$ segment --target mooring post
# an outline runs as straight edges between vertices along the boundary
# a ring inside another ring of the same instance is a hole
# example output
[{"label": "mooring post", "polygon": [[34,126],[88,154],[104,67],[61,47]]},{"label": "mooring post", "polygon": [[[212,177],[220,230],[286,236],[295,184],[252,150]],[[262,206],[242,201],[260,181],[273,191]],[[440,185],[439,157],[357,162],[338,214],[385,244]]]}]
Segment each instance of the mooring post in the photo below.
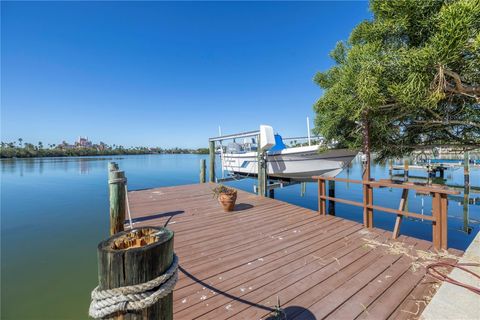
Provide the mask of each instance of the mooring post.
[{"label": "mooring post", "polygon": [[463,206],[463,231],[466,231],[464,232],[469,233],[469,195],[470,189],[466,184],[464,187]]},{"label": "mooring post", "polygon": [[205,183],[206,181],[206,161],[205,159],[201,159],[200,162],[200,183]]},{"label": "mooring post", "polygon": [[301,182],[300,185],[301,186],[300,195],[302,197],[304,197],[306,193],[306,182]]},{"label": "mooring post", "polygon": [[[275,190],[274,188],[270,186],[270,188],[268,190],[269,198],[274,199],[275,197]],[[271,185],[274,183],[270,182],[269,181],[269,185]]]},{"label": "mooring post", "polygon": [[409,161],[410,160],[406,159],[404,161],[404,181],[408,181],[409,171]]},{"label": "mooring post", "polygon": [[117,163],[112,161],[113,162],[109,162],[108,167],[108,171],[110,172],[119,170],[119,167]]},{"label": "mooring post", "polygon": [[126,214],[126,191],[125,187],[126,181],[124,171],[115,171],[109,171],[109,191],[110,213],[110,235],[114,235],[114,234],[124,230],[124,225]]},{"label": "mooring post", "polygon": [[210,141],[209,144],[209,181],[211,182],[215,182],[215,141]]},{"label": "mooring post", "polygon": [[464,183],[465,187],[470,187],[470,181],[469,172],[470,174],[469,165],[469,153],[470,152],[466,151],[464,153]]},{"label": "mooring post", "polygon": [[[328,196],[334,198],[335,196],[335,182],[334,180],[330,180],[328,183]],[[331,215],[335,215],[335,201],[331,200],[329,200],[328,209],[328,213]]]},{"label": "mooring post", "polygon": [[258,135],[257,154],[257,168],[258,190],[258,195],[262,196],[263,197],[267,196],[266,193],[267,180],[266,167],[266,157],[265,153],[260,147],[261,143],[260,142],[260,135]]},{"label": "mooring post", "polygon": [[[156,319],[169,320],[173,319],[173,294],[172,290],[177,276],[176,270],[171,273],[164,274],[172,269],[176,263],[173,250],[174,236],[173,232],[165,228],[153,227],[141,227],[119,233],[112,236],[98,245],[97,253],[98,259],[98,275],[99,283],[97,291],[109,290],[117,288],[145,284],[163,275],[171,274],[161,286],[165,289],[167,294],[158,300],[150,299],[152,290],[160,290],[157,284],[154,289],[142,289],[130,295],[148,295],[132,302],[126,302],[124,307],[128,310],[122,310],[123,306],[119,310],[101,317],[97,316],[107,312],[108,305],[107,301],[93,301],[90,310],[90,315],[95,318],[122,319],[138,320],[143,319]],[[131,310],[134,306],[142,305],[138,310]],[[107,302],[107,308],[102,305]],[[119,298],[123,295],[119,293]]]},{"label": "mooring post", "polygon": [[465,232],[469,232],[469,195],[470,191],[469,166],[469,152],[465,150],[464,157],[464,189],[463,210],[463,218],[464,224],[463,228]]},{"label": "mooring post", "polygon": [[389,175],[392,176],[393,170],[393,159],[389,159]]}]

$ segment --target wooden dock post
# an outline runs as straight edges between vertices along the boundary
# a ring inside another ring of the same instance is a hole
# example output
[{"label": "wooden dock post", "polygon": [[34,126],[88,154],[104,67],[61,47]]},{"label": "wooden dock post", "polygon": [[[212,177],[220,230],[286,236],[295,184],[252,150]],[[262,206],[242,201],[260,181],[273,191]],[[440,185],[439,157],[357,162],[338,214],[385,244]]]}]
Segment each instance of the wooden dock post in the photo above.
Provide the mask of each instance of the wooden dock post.
[{"label": "wooden dock post", "polygon": [[[173,232],[165,228],[153,227],[142,227],[119,233],[100,243],[97,250],[98,258],[98,268],[99,290],[105,290],[146,283],[164,274],[174,261],[173,248],[174,237]],[[133,320],[148,319],[156,319],[169,320],[173,319],[173,292],[171,292],[153,304],[141,310],[119,311],[106,317],[110,319],[129,319]]]},{"label": "wooden dock post", "polygon": [[[334,180],[330,180],[328,183],[328,196],[334,198],[335,196],[335,182]],[[335,203],[333,200],[329,200],[328,207],[328,213],[331,215],[335,215]]]},{"label": "wooden dock post", "polygon": [[370,207],[373,206],[373,189],[370,184],[364,184],[363,189],[363,205],[364,209],[363,212],[363,223],[366,228],[373,228],[373,208]]},{"label": "wooden dock post", "polygon": [[[275,189],[272,187],[270,187],[268,191],[269,197],[269,198],[274,199],[275,197]],[[269,185],[274,184],[271,182],[269,182]]]},{"label": "wooden dock post", "polygon": [[409,171],[409,161],[410,160],[406,159],[404,161],[404,181],[408,181]]},{"label": "wooden dock post", "polygon": [[432,225],[432,235],[434,247],[438,250],[439,249],[447,249],[447,212],[448,202],[447,195],[434,192],[432,202],[432,215],[436,221]]},{"label": "wooden dock post", "polygon": [[[124,230],[124,225],[126,214],[126,191],[125,187],[126,181],[124,171],[109,171],[109,192],[110,214],[110,235],[113,235]],[[113,164],[110,168],[114,168]]]},{"label": "wooden dock post", "polygon": [[470,152],[466,151],[464,153],[464,184],[465,188],[470,187],[470,178],[469,173],[470,175],[469,160],[469,153]]},{"label": "wooden dock post", "polygon": [[389,175],[392,176],[393,172],[393,159],[389,159]]},{"label": "wooden dock post", "polygon": [[463,231],[467,233],[468,234],[470,233],[469,224],[469,196],[470,188],[466,186],[464,186],[463,205]]},{"label": "wooden dock post", "polygon": [[257,157],[257,168],[258,190],[258,195],[263,196],[263,197],[267,196],[266,193],[267,179],[268,181],[266,166],[267,168],[266,159],[266,155],[264,151],[260,148],[260,135],[258,135],[257,140],[258,138]]},{"label": "wooden dock post", "polygon": [[324,179],[319,178],[318,181],[318,210],[320,215],[326,215],[326,201],[324,197],[326,196],[326,184]]},{"label": "wooden dock post", "polygon": [[210,141],[209,144],[209,181],[211,182],[215,182],[215,141]]},{"label": "wooden dock post", "polygon": [[300,196],[303,197],[305,196],[306,192],[306,182],[301,182],[300,185],[301,189],[300,192]]},{"label": "wooden dock post", "polygon": [[112,161],[113,162],[109,162],[108,167],[108,171],[110,172],[119,170],[119,167],[117,163]]},{"label": "wooden dock post", "polygon": [[206,181],[206,161],[205,159],[201,159],[200,162],[200,175],[199,177],[200,183],[205,183]]},{"label": "wooden dock post", "polygon": [[464,189],[463,210],[463,230],[468,234],[470,230],[468,225],[469,223],[469,195],[470,191],[469,162],[469,153],[467,150],[464,154]]}]

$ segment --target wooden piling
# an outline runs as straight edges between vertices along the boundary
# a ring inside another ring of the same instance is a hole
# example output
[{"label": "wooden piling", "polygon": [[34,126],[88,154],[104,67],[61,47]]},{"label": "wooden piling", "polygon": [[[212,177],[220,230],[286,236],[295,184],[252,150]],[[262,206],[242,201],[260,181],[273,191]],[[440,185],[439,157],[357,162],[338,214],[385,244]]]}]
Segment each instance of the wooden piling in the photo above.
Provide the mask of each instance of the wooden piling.
[{"label": "wooden piling", "polygon": [[404,181],[408,181],[409,171],[409,161],[410,160],[406,159],[404,161]]},{"label": "wooden piling", "polygon": [[205,159],[201,159],[200,162],[200,175],[199,177],[200,183],[205,183],[206,181],[206,161]]},{"label": "wooden piling", "polygon": [[124,171],[109,171],[109,191],[110,213],[110,235],[113,235],[124,230],[124,225],[126,214],[126,192],[125,188],[126,180],[125,176]]},{"label": "wooden piling", "polygon": [[432,198],[432,215],[435,220],[432,226],[432,235],[434,247],[437,249],[447,249],[447,212],[448,202],[446,194],[442,194],[435,192]]},{"label": "wooden piling", "polygon": [[[334,180],[330,180],[329,182],[328,180],[328,196],[334,198],[335,196],[335,182]],[[329,200],[328,209],[328,213],[331,215],[335,215],[335,203],[333,200]]]},{"label": "wooden piling", "polygon": [[300,192],[300,196],[303,197],[305,196],[306,192],[306,182],[301,182],[300,185],[301,189]]},{"label": "wooden piling", "polygon": [[[269,198],[274,199],[275,197],[275,189],[272,187],[270,187],[268,191],[269,197]],[[274,184],[270,182],[269,182],[269,184]]]},{"label": "wooden piling", "polygon": [[370,184],[364,184],[363,187],[363,208],[364,206],[363,215],[363,221],[364,227],[369,228],[373,228],[373,208],[370,207],[373,206],[373,189]]},{"label": "wooden piling", "polygon": [[260,148],[260,135],[258,135],[257,140],[258,138],[257,157],[257,168],[258,190],[258,195],[265,197],[266,195],[267,178],[266,165],[267,167],[266,160],[266,155],[264,151]]},{"label": "wooden piling", "polygon": [[464,153],[464,186],[469,188],[470,186],[470,174],[469,157],[469,153],[470,152],[466,151]]},{"label": "wooden piling", "polygon": [[467,233],[469,233],[469,195],[470,191],[469,166],[469,153],[466,151],[464,154],[464,187],[463,208],[463,230]]},{"label": "wooden piling", "polygon": [[[174,237],[173,232],[165,228],[153,227],[142,227],[119,233],[112,236],[98,245],[98,269],[99,289],[103,290],[145,283],[160,276],[169,268],[173,261],[173,247]],[[108,318],[117,320],[124,319],[134,320],[147,319],[156,319],[169,320],[173,319],[173,291],[166,296],[147,308],[136,311],[120,312]]]},{"label": "wooden piling", "polygon": [[393,173],[393,159],[389,159],[389,175],[391,176]]},{"label": "wooden piling", "polygon": [[326,202],[325,198],[326,192],[326,185],[325,180],[321,179],[319,179],[318,182],[318,210],[320,215],[326,215]]},{"label": "wooden piling", "polygon": [[108,171],[110,172],[119,170],[119,167],[117,163],[115,162],[109,162],[108,167]]},{"label": "wooden piling", "polygon": [[463,204],[463,231],[467,233],[469,233],[470,232],[469,227],[469,196],[470,188],[466,186],[464,187]]},{"label": "wooden piling", "polygon": [[215,141],[210,141],[209,144],[209,181],[211,182],[215,182]]}]

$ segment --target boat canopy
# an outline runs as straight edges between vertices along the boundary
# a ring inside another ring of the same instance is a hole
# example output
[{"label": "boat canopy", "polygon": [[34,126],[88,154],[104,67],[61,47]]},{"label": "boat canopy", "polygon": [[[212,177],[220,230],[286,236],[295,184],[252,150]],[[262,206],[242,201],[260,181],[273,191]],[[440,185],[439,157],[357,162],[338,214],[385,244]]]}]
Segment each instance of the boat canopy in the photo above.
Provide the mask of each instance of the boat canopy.
[{"label": "boat canopy", "polygon": [[273,152],[275,151],[279,151],[283,150],[287,148],[283,141],[282,137],[278,134],[275,134],[275,145],[271,148],[268,150]]}]

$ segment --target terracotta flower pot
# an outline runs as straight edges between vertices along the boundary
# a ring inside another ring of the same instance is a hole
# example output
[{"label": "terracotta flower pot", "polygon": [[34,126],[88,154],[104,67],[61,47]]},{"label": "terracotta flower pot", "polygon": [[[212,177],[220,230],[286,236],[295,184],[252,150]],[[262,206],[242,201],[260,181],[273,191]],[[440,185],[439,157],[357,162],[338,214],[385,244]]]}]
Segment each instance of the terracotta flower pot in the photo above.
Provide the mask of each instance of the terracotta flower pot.
[{"label": "terracotta flower pot", "polygon": [[236,193],[232,194],[228,194],[220,193],[218,197],[218,199],[222,206],[225,212],[230,212],[234,209],[237,196],[237,194]]}]

